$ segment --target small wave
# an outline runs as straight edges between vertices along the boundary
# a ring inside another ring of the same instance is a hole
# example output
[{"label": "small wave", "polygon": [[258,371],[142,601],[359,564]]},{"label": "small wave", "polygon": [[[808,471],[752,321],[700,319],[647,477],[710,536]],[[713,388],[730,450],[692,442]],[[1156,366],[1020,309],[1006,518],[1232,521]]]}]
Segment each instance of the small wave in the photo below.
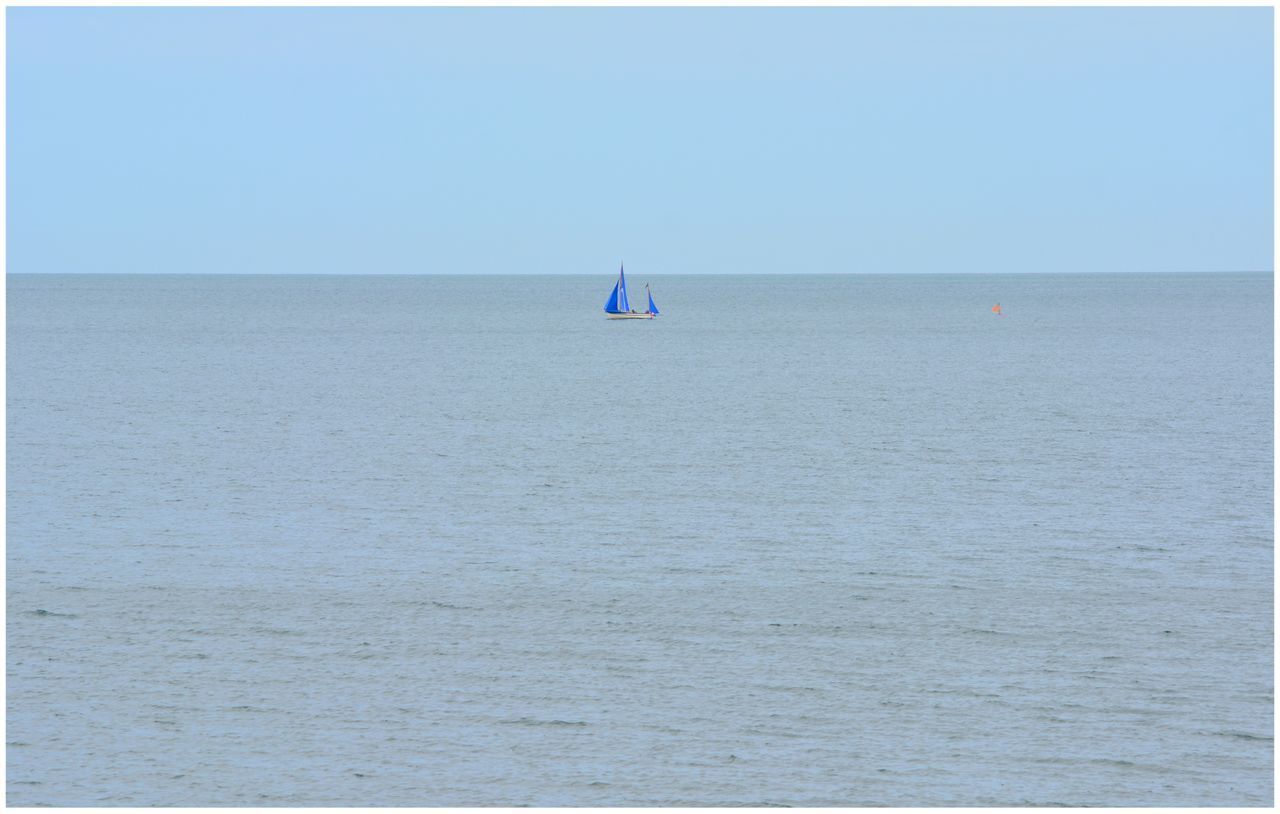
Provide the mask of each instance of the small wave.
[{"label": "small wave", "polygon": [[1015,801],[997,800],[982,800],[979,805],[1006,808],[1049,807],[1070,808],[1099,807],[1100,803],[1073,803],[1053,801],[1033,801],[1024,799]]},{"label": "small wave", "polygon": [[439,601],[422,599],[424,600],[404,600],[393,602],[392,604],[406,607],[421,608],[432,607],[455,610],[474,610],[477,608],[466,606],[461,606]]},{"label": "small wave", "polygon": [[1248,733],[1233,731],[1219,731],[1211,734],[1218,736],[1235,738],[1245,740],[1260,741],[1269,742],[1273,741],[1273,737],[1267,736],[1256,735]]},{"label": "small wave", "polygon": [[666,807],[693,808],[698,807],[754,808],[791,808],[790,804],[765,801],[746,802],[742,801],[719,801],[711,802],[696,800],[677,800],[661,803],[660,805]]},{"label": "small wave", "polygon": [[582,727],[588,726],[588,723],[584,721],[568,721],[557,719],[545,720],[523,717],[518,719],[501,720],[500,723],[510,725],[539,726]]},{"label": "small wave", "polygon": [[[770,684],[766,685],[757,685],[757,688],[771,692],[792,692],[803,693],[822,692],[819,688],[810,686],[794,685],[785,685]],[[785,717],[793,719],[799,718],[802,719],[808,716],[800,716],[788,715],[784,716],[772,715],[768,717]]]},{"label": "small wave", "polygon": [[55,612],[44,609],[37,609],[32,611],[27,611],[24,615],[39,617],[75,618],[79,618],[77,614]]}]

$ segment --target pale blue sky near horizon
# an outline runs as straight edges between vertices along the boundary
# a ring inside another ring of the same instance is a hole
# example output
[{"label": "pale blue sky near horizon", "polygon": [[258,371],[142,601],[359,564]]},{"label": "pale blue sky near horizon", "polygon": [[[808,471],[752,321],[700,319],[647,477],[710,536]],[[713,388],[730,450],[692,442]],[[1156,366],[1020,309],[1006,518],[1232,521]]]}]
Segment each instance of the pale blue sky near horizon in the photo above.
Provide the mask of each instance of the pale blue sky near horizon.
[{"label": "pale blue sky near horizon", "polygon": [[1272,9],[1266,8],[215,8],[11,8],[7,9],[8,272],[615,274],[620,259],[635,273],[1232,271],[1271,270],[1273,253]]}]

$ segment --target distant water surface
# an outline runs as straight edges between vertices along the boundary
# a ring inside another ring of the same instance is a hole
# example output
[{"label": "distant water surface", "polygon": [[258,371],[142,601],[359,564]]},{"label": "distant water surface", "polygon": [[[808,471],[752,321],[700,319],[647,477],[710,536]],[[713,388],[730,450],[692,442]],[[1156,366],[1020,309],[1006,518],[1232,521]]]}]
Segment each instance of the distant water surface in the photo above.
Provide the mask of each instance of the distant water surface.
[{"label": "distant water surface", "polygon": [[1125,805],[1270,805],[1273,793],[1273,298],[1271,274],[650,277],[662,318],[610,323],[600,311],[613,277],[8,276],[8,804],[13,805]]}]

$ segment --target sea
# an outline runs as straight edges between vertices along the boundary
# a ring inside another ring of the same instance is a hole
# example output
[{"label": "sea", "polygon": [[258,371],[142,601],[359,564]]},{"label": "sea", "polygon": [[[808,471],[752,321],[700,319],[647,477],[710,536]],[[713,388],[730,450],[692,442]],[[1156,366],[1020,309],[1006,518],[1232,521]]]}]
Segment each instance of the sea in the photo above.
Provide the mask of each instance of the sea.
[{"label": "sea", "polygon": [[1272,273],[646,276],[629,275],[634,303],[648,281],[662,315],[652,321],[603,318],[614,276],[8,275],[7,280],[7,804],[27,806],[1271,806],[1273,799],[1274,302]]}]

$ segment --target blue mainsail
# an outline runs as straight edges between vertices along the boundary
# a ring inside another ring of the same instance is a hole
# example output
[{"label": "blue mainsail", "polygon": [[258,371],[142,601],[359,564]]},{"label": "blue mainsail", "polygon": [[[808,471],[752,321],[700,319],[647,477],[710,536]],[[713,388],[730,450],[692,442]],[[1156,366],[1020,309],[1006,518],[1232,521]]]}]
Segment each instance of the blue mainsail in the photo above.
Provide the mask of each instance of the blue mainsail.
[{"label": "blue mainsail", "polygon": [[620,265],[620,275],[618,283],[615,286],[605,306],[605,311],[609,313],[624,313],[630,310],[626,289],[625,276],[622,268]]}]

